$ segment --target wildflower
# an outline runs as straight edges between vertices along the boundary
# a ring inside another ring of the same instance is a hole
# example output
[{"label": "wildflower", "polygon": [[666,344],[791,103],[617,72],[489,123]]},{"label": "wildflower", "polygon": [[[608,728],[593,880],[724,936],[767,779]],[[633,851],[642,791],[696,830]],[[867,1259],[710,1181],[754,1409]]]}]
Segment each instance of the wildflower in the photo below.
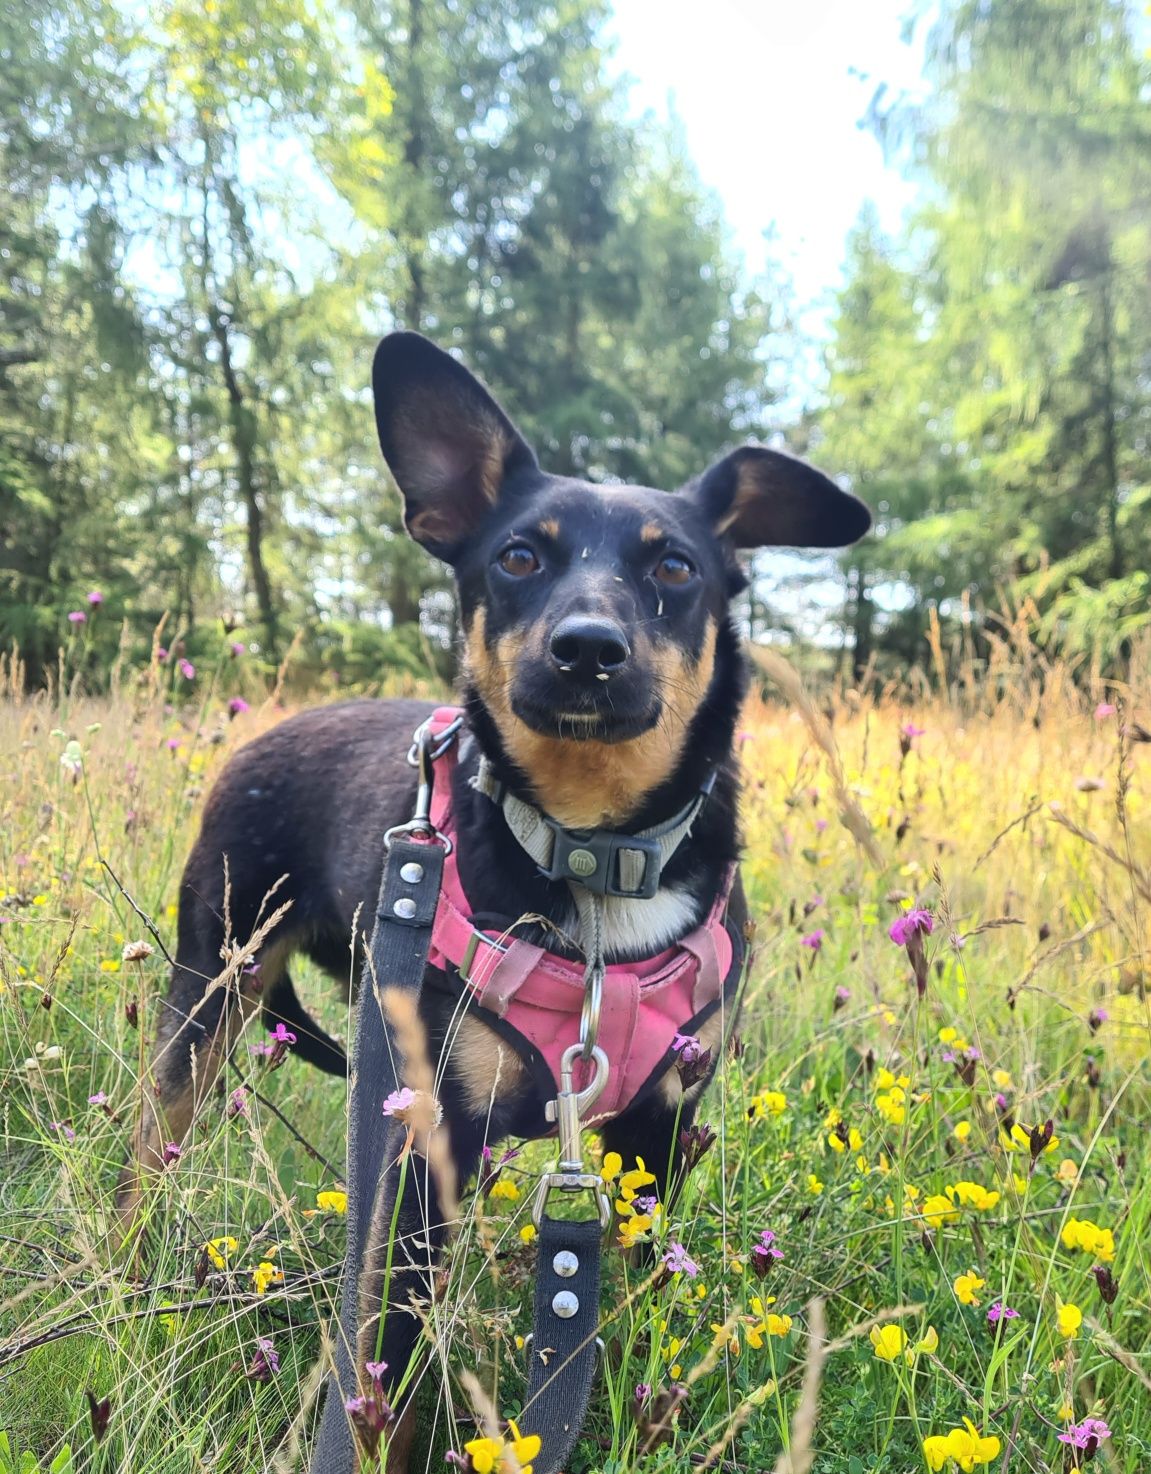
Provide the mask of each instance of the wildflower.
[{"label": "wildflower", "polygon": [[889,928],[889,938],[898,945],[909,946],[917,936],[931,934],[934,928],[934,917],[929,910],[922,908],[913,908],[896,919]]},{"label": "wildflower", "polygon": [[600,1174],[605,1183],[610,1183],[617,1177],[622,1170],[623,1163],[620,1154],[612,1151],[605,1154]]},{"label": "wildflower", "polygon": [[167,739],[166,745],[169,751],[174,753],[180,749],[183,744],[181,738],[174,736]]},{"label": "wildflower", "polygon": [[949,1459],[954,1460],[964,1474],[969,1474],[978,1466],[990,1464],[997,1456],[1001,1447],[1000,1439],[992,1435],[984,1436],[979,1434],[971,1420],[964,1418],[964,1429],[954,1429],[944,1436],[935,1435],[923,1440],[923,1452],[929,1467],[933,1471],[942,1470]]},{"label": "wildflower", "polygon": [[227,1119],[232,1119],[246,1114],[246,1110],[248,1093],[245,1087],[241,1086],[236,1088],[231,1092],[226,1112]]},{"label": "wildflower", "polygon": [[966,1143],[971,1133],[972,1127],[971,1122],[965,1120],[959,1122],[955,1125],[953,1135],[962,1143]]},{"label": "wildflower", "polygon": [[1072,1218],[1065,1224],[1061,1233],[1061,1240],[1065,1248],[1085,1252],[1102,1261],[1109,1262],[1114,1261],[1115,1251],[1113,1232],[1109,1229],[1103,1229],[1091,1221]]},{"label": "wildflower", "polygon": [[761,1278],[765,1277],[775,1262],[783,1259],[784,1255],[775,1245],[776,1236],[773,1231],[766,1229],[761,1232],[757,1241],[751,1248],[748,1256],[752,1267],[757,1276]]},{"label": "wildflower", "polygon": [[712,1051],[703,1047],[702,1042],[695,1036],[677,1034],[673,1038],[671,1047],[676,1056],[676,1066],[683,1090],[688,1090],[706,1078],[709,1072],[712,1058]]},{"label": "wildflower", "polygon": [[66,1141],[71,1142],[75,1141],[76,1134],[75,1130],[65,1122],[53,1121],[48,1123],[50,1129],[60,1134]]},{"label": "wildflower", "polygon": [[520,1191],[517,1185],[508,1177],[500,1177],[490,1188],[489,1197],[496,1199],[502,1199],[515,1202],[520,1196]]},{"label": "wildflower", "polygon": [[88,1104],[92,1105],[101,1106],[105,1105],[108,1100],[107,1094],[101,1090],[88,1097]]},{"label": "wildflower", "polygon": [[810,949],[815,953],[819,952],[822,946],[824,938],[826,934],[824,930],[817,929],[801,937],[801,945]]},{"label": "wildflower", "polygon": [[338,1189],[331,1189],[318,1192],[316,1200],[317,1206],[320,1210],[341,1215],[346,1214],[348,1207],[348,1192]]},{"label": "wildflower", "polygon": [[522,1474],[531,1474],[531,1462],[540,1452],[542,1441],[538,1435],[523,1436],[514,1421],[509,1421],[509,1428],[511,1435],[510,1445],[502,1439],[486,1438],[473,1439],[464,1445],[465,1451],[470,1457],[472,1465],[477,1474],[491,1474],[505,1467],[504,1453],[509,1449],[518,1464]]},{"label": "wildflower", "polygon": [[907,1336],[899,1325],[888,1324],[881,1327],[873,1327],[869,1338],[874,1349],[874,1358],[893,1363],[904,1351],[907,1345]]},{"label": "wildflower", "polygon": [[[1063,1432],[1058,1435],[1059,1441],[1075,1450],[1086,1454],[1085,1462],[1090,1460],[1103,1442],[1112,1436],[1111,1431],[1105,1420],[1097,1418],[1090,1417],[1077,1424],[1073,1423]],[[1079,1467],[1078,1463],[1072,1467]]]},{"label": "wildflower", "polygon": [[1095,1279],[1101,1296],[1107,1305],[1113,1304],[1118,1294],[1119,1286],[1110,1268],[1102,1264],[1095,1264],[1092,1269],[1092,1273]]},{"label": "wildflower", "polygon": [[774,1336],[780,1338],[786,1337],[789,1333],[793,1323],[791,1316],[769,1313],[766,1318],[766,1326],[769,1336]]},{"label": "wildflower", "polygon": [[251,709],[249,703],[241,697],[237,696],[229,700],[227,709],[230,717],[234,718],[236,716],[247,712]]},{"label": "wildflower", "polygon": [[235,641],[230,643],[230,653],[233,658],[237,658],[243,655],[247,649],[243,642]]},{"label": "wildflower", "polygon": [[256,1350],[246,1372],[249,1381],[268,1382],[280,1371],[280,1360],[272,1340],[267,1337],[258,1337],[256,1343]]},{"label": "wildflower", "polygon": [[833,1012],[837,1012],[845,1006],[851,997],[850,989],[843,985],[838,985],[835,990],[833,1005]]},{"label": "wildflower", "polygon": [[93,589],[86,595],[86,602],[93,608],[99,607],[104,601],[104,595],[99,589]]},{"label": "wildflower", "polygon": [[163,1147],[162,1156],[163,1165],[168,1165],[179,1160],[183,1154],[182,1147],[177,1143],[173,1142],[169,1142]]},{"label": "wildflower", "polygon": [[824,1185],[815,1174],[809,1174],[807,1178],[807,1186],[808,1192],[815,1196],[821,1195],[824,1190]]},{"label": "wildflower", "polygon": [[960,1181],[946,1191],[963,1207],[970,1207],[980,1211],[990,1211],[997,1205],[1001,1197],[1000,1192],[987,1189],[980,1184],[968,1181]]},{"label": "wildflower", "polygon": [[239,1244],[237,1238],[230,1236],[225,1236],[210,1240],[204,1247],[204,1252],[213,1265],[219,1270],[224,1270],[228,1256],[238,1250]]},{"label": "wildflower", "polygon": [[1073,1159],[1064,1158],[1060,1163],[1054,1174],[1056,1180],[1066,1186],[1073,1186],[1077,1183],[1079,1176],[1079,1170]]},{"label": "wildflower", "polygon": [[77,610],[69,612],[67,617],[69,622],[75,626],[80,626],[86,624],[87,620],[87,614],[83,611]]},{"label": "wildflower", "polygon": [[907,738],[912,739],[925,735],[926,729],[918,726],[908,721],[901,728],[901,734]]},{"label": "wildflower", "polygon": [[960,1303],[967,1306],[978,1306],[980,1302],[977,1292],[985,1288],[986,1281],[978,1276],[973,1270],[958,1276],[953,1283],[953,1290]]},{"label": "wildflower", "polygon": [[898,1126],[903,1124],[906,1118],[905,1093],[901,1088],[895,1087],[890,1092],[877,1096],[875,1104],[881,1115],[892,1125]]},{"label": "wildflower", "polygon": [[157,647],[156,654],[157,663],[162,664],[167,663],[169,656],[169,651],[163,647]]},{"label": "wildflower", "polygon": [[181,675],[188,681],[192,681],[195,677],[196,672],[193,663],[185,658],[181,658],[178,663],[178,668]]},{"label": "wildflower", "polygon": [[537,1236],[537,1231],[534,1224],[528,1223],[521,1227],[518,1232],[518,1236],[523,1243],[528,1244],[534,1241]]},{"label": "wildflower", "polygon": [[946,1223],[959,1222],[960,1216],[950,1197],[940,1194],[932,1194],[922,1204],[922,1215],[932,1229],[938,1229]]},{"label": "wildflower", "polygon": [[1076,1339],[1083,1320],[1082,1312],[1074,1303],[1060,1303],[1057,1308],[1056,1324],[1059,1335],[1069,1340]]},{"label": "wildflower", "polygon": [[388,1366],[388,1362],[380,1360],[381,1361],[365,1361],[365,1370],[374,1383],[380,1384]]},{"label": "wildflower", "polygon": [[669,1246],[663,1257],[663,1263],[667,1269],[673,1273],[682,1272],[690,1278],[696,1277],[700,1271],[697,1263],[689,1257],[683,1245],[673,1241]]},{"label": "wildflower", "polygon": [[271,1260],[264,1259],[252,1271],[253,1283],[257,1294],[263,1296],[271,1284],[283,1282],[284,1274]]},{"label": "wildflower", "polygon": [[690,1173],[717,1140],[717,1135],[708,1123],[698,1124],[694,1123],[680,1132],[679,1141],[682,1157],[682,1168],[685,1173]]},{"label": "wildflower", "polygon": [[124,944],[121,955],[124,962],[141,962],[154,953],[154,947],[145,940],[137,940]]},{"label": "wildflower", "polygon": [[101,1442],[106,1433],[110,1419],[111,1409],[111,1396],[106,1396],[102,1399],[97,1399],[95,1395],[91,1390],[87,1390],[86,1394],[93,1437],[96,1443]]},{"label": "wildflower", "polygon": [[999,1326],[1006,1322],[1020,1317],[1019,1311],[1005,1304],[1000,1300],[996,1300],[989,1308],[987,1312],[987,1321],[994,1326]]},{"label": "wildflower", "polygon": [[267,1057],[269,1061],[269,1068],[276,1068],[283,1062],[289,1046],[297,1043],[297,1036],[293,1031],[289,1030],[283,1020],[278,1020],[274,1030],[263,1044],[251,1046],[252,1052]]},{"label": "wildflower", "polygon": [[768,1090],[753,1096],[750,1103],[748,1114],[751,1119],[759,1119],[769,1115],[777,1117],[783,1114],[787,1107],[786,1095],[779,1091]]},{"label": "wildflower", "polygon": [[1115,704],[1108,702],[1100,702],[1094,710],[1094,717],[1096,721],[1104,720],[1116,714],[1117,708]]},{"label": "wildflower", "polygon": [[655,1175],[647,1170],[643,1157],[636,1157],[636,1167],[621,1175],[619,1182],[619,1191],[624,1202],[630,1202],[635,1196],[640,1187],[656,1183]]},{"label": "wildflower", "polygon": [[885,1067],[881,1067],[876,1074],[874,1083],[876,1091],[889,1091],[896,1088],[904,1092],[910,1084],[910,1076],[903,1074],[897,1076]]},{"label": "wildflower", "polygon": [[1107,1010],[1102,1008],[1095,1008],[1090,1011],[1087,1018],[1088,1026],[1092,1034],[1097,1033],[1100,1027],[1108,1020],[1110,1016]]},{"label": "wildflower", "polygon": [[345,1399],[344,1406],[354,1428],[357,1443],[367,1458],[363,1461],[370,1466],[377,1463],[377,1453],[381,1437],[390,1423],[394,1421],[395,1414],[384,1398],[378,1384],[373,1384],[370,1395],[359,1395]]},{"label": "wildflower", "polygon": [[[619,1242],[623,1248],[630,1248],[644,1240],[654,1227],[655,1215],[651,1213],[639,1213],[632,1209],[628,1204],[626,1213],[621,1213],[621,1221],[619,1227]],[[617,1201],[616,1208],[620,1206]]]}]

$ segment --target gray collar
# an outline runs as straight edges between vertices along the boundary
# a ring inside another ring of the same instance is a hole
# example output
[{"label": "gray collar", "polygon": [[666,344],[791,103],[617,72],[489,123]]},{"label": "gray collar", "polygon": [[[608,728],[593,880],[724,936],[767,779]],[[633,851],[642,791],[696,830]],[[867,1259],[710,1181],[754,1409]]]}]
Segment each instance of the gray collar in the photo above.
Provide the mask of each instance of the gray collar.
[{"label": "gray collar", "polygon": [[573,830],[565,827],[533,805],[517,797],[495,778],[491,765],[481,753],[472,786],[501,808],[511,833],[548,880],[563,880],[598,895],[648,899],[656,895],[665,865],[689,834],[715,783],[715,768],[710,770],[696,797],[683,809],[663,823],[632,834],[603,829]]}]

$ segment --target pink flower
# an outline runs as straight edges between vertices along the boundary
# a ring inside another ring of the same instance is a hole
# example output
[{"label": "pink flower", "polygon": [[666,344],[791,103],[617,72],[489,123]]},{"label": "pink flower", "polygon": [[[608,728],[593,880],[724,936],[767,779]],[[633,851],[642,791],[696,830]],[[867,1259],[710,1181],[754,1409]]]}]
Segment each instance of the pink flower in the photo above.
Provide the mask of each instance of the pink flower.
[{"label": "pink flower", "polygon": [[818,834],[825,832],[828,827],[828,820],[822,817],[815,820],[815,828]]},{"label": "pink flower", "polygon": [[186,680],[190,681],[194,679],[196,673],[195,668],[191,661],[181,657],[178,666],[180,673]]},{"label": "pink flower", "polygon": [[101,1106],[107,1103],[108,1097],[106,1093],[101,1090],[94,1094],[88,1097],[88,1103],[91,1105]]},{"label": "pink flower", "polygon": [[169,751],[176,752],[182,745],[182,739],[178,737],[170,737],[167,741],[166,745]]},{"label": "pink flower", "polygon": [[826,934],[823,929],[816,929],[816,930],[801,937],[801,945],[810,948],[813,952],[818,953],[822,946],[824,938]]},{"label": "pink flower", "polygon": [[402,1087],[388,1094],[383,1103],[382,1111],[385,1116],[398,1116],[401,1112],[409,1110],[415,1104],[416,1096],[415,1091],[409,1087]]},{"label": "pink flower", "polygon": [[388,1367],[387,1361],[365,1361],[365,1370],[371,1379],[378,1384],[382,1381],[382,1378]]},{"label": "pink flower", "polygon": [[248,702],[241,697],[237,696],[230,699],[228,706],[228,711],[231,717],[247,712],[251,709]]},{"label": "pink flower", "polygon": [[168,1165],[179,1160],[183,1154],[181,1146],[177,1143],[173,1142],[168,1142],[164,1147],[162,1153],[162,1158],[164,1165]]},{"label": "pink flower", "polygon": [[678,1055],[685,1064],[691,1064],[698,1060],[704,1051],[700,1041],[698,1037],[676,1033],[673,1038],[671,1049]]},{"label": "pink flower", "polygon": [[267,1337],[258,1337],[256,1343],[256,1351],[246,1373],[248,1379],[260,1382],[267,1382],[280,1371],[280,1359],[271,1339]]},{"label": "pink flower", "polygon": [[158,663],[162,664],[167,662],[169,655],[169,651],[164,647],[158,647],[156,653],[156,658]]},{"label": "pink flower", "polygon": [[104,595],[100,590],[94,589],[87,594],[87,603],[93,607],[99,607],[104,601]]},{"label": "pink flower", "polygon": [[241,642],[235,641],[230,644],[230,653],[233,658],[237,658],[243,655],[246,650],[245,644]]},{"label": "pink flower", "polygon": [[909,721],[901,726],[901,734],[908,739],[913,739],[925,735],[926,729],[919,727]]},{"label": "pink flower", "polygon": [[699,1274],[699,1265],[689,1257],[683,1245],[673,1240],[662,1258],[666,1268],[673,1273],[681,1272],[691,1278]]},{"label": "pink flower", "polygon": [[998,1299],[989,1308],[987,1312],[987,1320],[992,1325],[997,1325],[1005,1321],[1019,1318],[1019,1312],[1015,1309],[1006,1305]]},{"label": "pink flower", "polygon": [[227,1119],[233,1119],[239,1116],[245,1116],[248,1094],[246,1087],[242,1086],[232,1090],[226,1112]]},{"label": "pink flower", "polygon": [[1111,1430],[1105,1420],[1088,1417],[1078,1424],[1073,1424],[1064,1432],[1058,1435],[1059,1441],[1079,1450],[1088,1452],[1093,1455],[1101,1443],[1112,1436]]},{"label": "pink flower", "polygon": [[1096,721],[1101,721],[1114,716],[1118,708],[1115,704],[1107,702],[1100,702],[1094,710],[1094,717]]},{"label": "pink flower", "polygon": [[934,926],[934,919],[931,912],[923,908],[915,908],[898,917],[889,928],[889,937],[893,943],[906,946],[920,933],[927,935],[932,933]]},{"label": "pink flower", "polygon": [[87,615],[84,611],[76,610],[68,613],[68,621],[75,626],[84,625],[87,621]]},{"label": "pink flower", "polygon": [[54,1121],[49,1123],[49,1128],[57,1132],[61,1135],[69,1142],[74,1141],[76,1134],[74,1129],[66,1123]]}]

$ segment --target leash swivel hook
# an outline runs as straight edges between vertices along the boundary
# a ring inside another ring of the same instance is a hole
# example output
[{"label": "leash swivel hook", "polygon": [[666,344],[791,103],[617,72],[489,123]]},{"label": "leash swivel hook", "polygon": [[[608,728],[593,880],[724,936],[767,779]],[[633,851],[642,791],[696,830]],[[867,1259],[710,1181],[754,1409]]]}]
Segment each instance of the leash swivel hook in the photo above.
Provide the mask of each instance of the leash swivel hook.
[{"label": "leash swivel hook", "polygon": [[437,842],[443,847],[445,855],[451,853],[453,846],[451,839],[432,825],[430,814],[432,789],[434,778],[433,764],[451,745],[463,724],[462,715],[454,720],[433,738],[430,728],[430,719],[417,729],[407,756],[408,763],[418,769],[418,779],[415,809],[411,821],[389,828],[384,835],[385,850],[390,849],[395,837],[402,835],[422,836],[429,842]]},{"label": "leash swivel hook", "polygon": [[591,1056],[594,1072],[588,1084],[578,1093],[574,1088],[573,1071],[583,1052],[582,1045],[577,1043],[565,1050],[560,1062],[561,1088],[556,1098],[548,1102],[545,1108],[546,1120],[557,1124],[560,1153],[556,1169],[543,1175],[533,1204],[532,1219],[538,1228],[543,1216],[548,1196],[554,1190],[565,1192],[588,1191],[595,1197],[601,1226],[605,1231],[611,1224],[611,1206],[600,1174],[585,1171],[582,1147],[582,1119],[606,1087],[610,1068],[607,1054],[597,1046],[593,1046]]}]

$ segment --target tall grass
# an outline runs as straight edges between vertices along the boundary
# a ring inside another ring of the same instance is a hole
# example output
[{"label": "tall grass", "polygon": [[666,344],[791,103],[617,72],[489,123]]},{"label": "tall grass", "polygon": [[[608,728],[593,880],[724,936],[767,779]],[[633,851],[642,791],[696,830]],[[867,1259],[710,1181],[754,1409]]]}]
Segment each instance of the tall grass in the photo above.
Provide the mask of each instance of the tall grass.
[{"label": "tall grass", "polygon": [[[748,887],[759,930],[736,1045],[722,1063],[700,1114],[718,1133],[678,1200],[655,1215],[655,1269],[609,1255],[601,1378],[573,1471],[706,1467],[875,1474],[943,1466],[952,1454],[1004,1469],[1068,1470],[1089,1457],[1059,1437],[1095,1415],[1111,1428],[1094,1461],[1123,1474],[1151,1468],[1151,1400],[1148,914],[1151,897],[1148,748],[1137,740],[1140,691],[1122,690],[1117,711],[1090,674],[1045,663],[1008,629],[991,675],[937,653],[935,675],[873,699],[850,691],[828,704],[752,699],[741,723]],[[302,1455],[344,1236],[337,1195],[344,1151],[343,1091],[290,1058],[274,1071],[241,1040],[221,1089],[148,1198],[150,1252],[138,1262],[112,1251],[108,1202],[141,1091],[175,937],[175,886],[207,789],[231,750],[285,715],[246,688],[243,661],[224,652],[215,671],[119,671],[110,698],[86,700],[63,673],[50,698],[0,700],[0,1427],[0,1465],[141,1473],[293,1469]],[[478,1403],[515,1417],[522,1396],[533,1270],[527,1206],[546,1143],[509,1160],[492,1192],[470,1188],[425,1334],[431,1353],[414,1468],[443,1468],[443,1452],[477,1437]],[[296,979],[328,1027],[347,1037],[347,1010],[326,981],[302,964]],[[912,907],[931,913],[917,991],[912,955],[888,931]],[[152,955],[125,962],[125,944],[146,939]],[[109,1413],[99,1440],[88,1394]],[[229,718],[228,701],[245,692],[252,708]],[[753,1250],[764,1229],[783,1258]],[[988,1322],[996,1301],[1019,1314]]]}]

